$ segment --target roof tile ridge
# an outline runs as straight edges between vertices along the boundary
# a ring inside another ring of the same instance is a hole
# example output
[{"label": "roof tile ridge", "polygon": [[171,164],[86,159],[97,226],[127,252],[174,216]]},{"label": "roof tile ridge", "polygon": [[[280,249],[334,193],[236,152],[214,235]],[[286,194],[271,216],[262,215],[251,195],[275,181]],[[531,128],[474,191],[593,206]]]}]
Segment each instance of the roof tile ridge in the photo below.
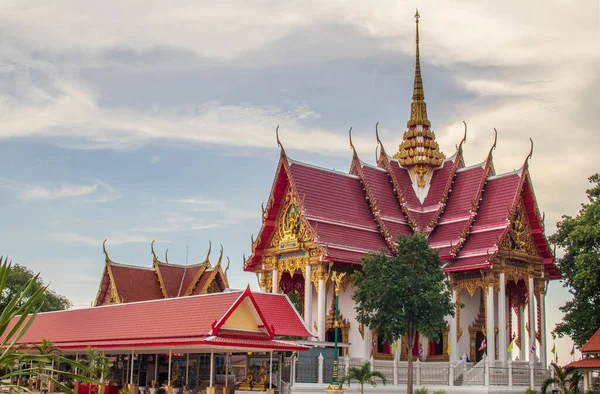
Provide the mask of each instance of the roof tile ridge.
[{"label": "roof tile ridge", "polygon": [[[462,152],[462,148],[459,148],[456,157],[454,161],[449,175],[445,186],[442,192],[440,201],[438,203],[439,207],[437,211],[430,220],[427,227],[428,231],[428,236],[436,226],[441,216],[445,210],[447,201],[451,192],[451,189],[457,170],[461,163]],[[439,168],[440,170],[443,166]]]},{"label": "roof tile ridge", "polygon": [[[392,183],[395,194],[400,207],[406,218],[408,223],[414,231],[418,231],[419,227],[416,219],[409,210],[406,198],[403,193],[398,181],[394,175],[393,171],[390,164],[390,159],[388,155],[384,152],[382,152],[381,159],[381,163],[386,171]],[[398,161],[398,165],[402,168],[399,163]]]},{"label": "roof tile ridge", "polygon": [[344,227],[351,228],[363,231],[367,231],[375,233],[379,233],[379,230],[375,228],[376,227],[371,228],[350,223],[346,222],[336,221],[320,217],[314,216],[307,216],[307,220],[315,221],[319,223],[324,223]]},{"label": "roof tile ridge", "polygon": [[339,175],[352,178],[354,179],[358,178],[357,176],[352,174],[339,171],[332,169],[330,169],[316,165],[306,163],[291,159],[288,158],[289,164],[290,166],[295,164],[296,165],[303,166],[330,173],[337,175]]},{"label": "roof tile ridge", "polygon": [[[545,251],[555,260],[554,252],[550,248],[545,232],[545,215],[540,215],[539,207],[533,186],[530,173],[528,167],[524,172],[525,180],[529,185],[529,189],[531,193],[533,208],[533,212],[538,222],[539,227],[541,228],[543,237],[548,249]],[[531,227],[532,221],[528,214],[528,219]],[[525,204],[525,198],[524,201]]]},{"label": "roof tile ridge", "polygon": [[391,249],[394,254],[397,254],[398,249],[393,236],[381,218],[381,213],[378,200],[374,195],[364,173],[363,166],[359,158],[355,148],[352,142],[352,137],[351,133],[352,129],[351,127],[349,133],[350,145],[353,151],[353,157],[351,167],[351,169],[354,168],[362,183],[366,194],[365,198],[375,221],[378,225],[382,236],[387,246]]},{"label": "roof tile ridge", "polygon": [[491,150],[490,150],[481,178],[477,191],[475,199],[471,201],[471,208],[469,212],[469,218],[463,227],[459,236],[459,242],[452,248],[451,253],[453,256],[457,256],[464,245],[470,233],[470,229],[478,214],[482,199],[483,197],[484,187],[487,181],[487,178],[490,172],[493,172],[493,165],[491,157]]},{"label": "roof tile ridge", "polygon": [[146,267],[133,265],[129,264],[117,263],[111,260],[110,263],[111,266],[121,267],[124,268],[128,268],[144,270],[153,270],[153,268],[151,267]]},{"label": "roof tile ridge", "polygon": [[157,276],[157,278],[159,282],[159,286],[160,288],[164,298],[169,298],[169,296],[167,293],[162,274],[159,267],[158,260],[154,260],[153,263],[153,267]]},{"label": "roof tile ridge", "polygon": [[377,251],[369,249],[359,248],[333,243],[330,242],[327,244],[328,248],[329,248],[354,252],[361,253],[377,253]]},{"label": "roof tile ridge", "polygon": [[[98,306],[102,289],[102,285],[104,281],[104,279],[108,276],[109,283],[108,283],[107,287],[107,291],[111,284],[112,284],[112,280],[110,276],[108,271],[109,269],[110,259],[106,258],[105,265],[102,277],[98,288],[97,295],[94,302],[94,307]],[[106,296],[106,292],[103,298],[102,297],[102,302],[103,302]]]},{"label": "roof tile ridge", "polygon": [[184,296],[188,296],[192,294],[193,291],[197,285],[204,272],[211,268],[210,260],[210,256],[212,249],[212,244],[209,239],[209,248],[205,260],[200,264],[200,268],[195,275],[193,280],[185,291]]}]

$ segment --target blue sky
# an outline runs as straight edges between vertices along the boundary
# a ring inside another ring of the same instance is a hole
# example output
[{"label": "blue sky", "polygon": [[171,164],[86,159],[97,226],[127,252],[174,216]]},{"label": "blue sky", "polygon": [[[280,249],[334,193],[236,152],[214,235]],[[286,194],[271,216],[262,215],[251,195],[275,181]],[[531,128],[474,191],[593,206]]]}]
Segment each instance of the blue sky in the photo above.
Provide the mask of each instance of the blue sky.
[{"label": "blue sky", "polygon": [[[383,141],[391,152],[399,142],[408,116],[414,69],[414,8],[420,9],[422,71],[429,115],[442,150],[450,156],[463,133],[462,119],[470,125],[465,154],[469,165],[483,160],[493,141],[493,126],[500,132],[495,162],[498,173],[520,168],[529,149],[529,136],[536,142],[531,169],[540,209],[546,213],[547,233],[552,233],[561,214],[575,215],[584,199],[588,176],[598,171],[600,63],[600,8],[597,0],[544,2],[417,1],[254,1],[150,2],[146,1],[112,2],[59,1],[50,3],[0,0],[0,182],[1,252],[41,273],[54,289],[67,296],[79,307],[89,305],[95,296],[103,266],[102,241],[107,237],[109,254],[114,261],[147,266],[151,265],[150,242],[155,239],[159,256],[168,248],[170,261],[184,263],[187,245],[190,263],[203,260],[210,240],[231,258],[230,281],[233,286],[257,285],[255,277],[241,272],[242,255],[250,253],[250,235],[260,230],[260,203],[267,200],[279,154],[273,130],[281,124],[281,138],[290,157],[346,172],[351,158],[347,138],[348,127],[354,127],[354,142],[362,159],[372,162],[375,154],[374,123],[380,122]],[[548,297],[548,328],[561,318],[557,309],[569,295],[557,282]],[[571,346],[564,340],[558,344],[565,356]]]}]

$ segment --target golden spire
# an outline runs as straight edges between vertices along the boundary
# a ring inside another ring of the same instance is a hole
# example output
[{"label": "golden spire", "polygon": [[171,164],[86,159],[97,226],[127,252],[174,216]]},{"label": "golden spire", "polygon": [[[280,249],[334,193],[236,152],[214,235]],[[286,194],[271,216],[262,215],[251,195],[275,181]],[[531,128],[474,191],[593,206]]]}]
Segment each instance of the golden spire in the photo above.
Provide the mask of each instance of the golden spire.
[{"label": "golden spire", "polygon": [[419,20],[420,16],[417,9],[415,16],[416,26],[416,58],[415,69],[414,84],[410,119],[407,124],[407,128],[416,125],[431,126],[427,116],[426,107],[424,100],[424,96],[423,85],[420,66],[419,35]]},{"label": "golden spire", "polygon": [[430,128],[431,125],[427,115],[420,64],[419,35],[419,20],[420,16],[417,9],[415,16],[416,30],[416,54],[414,84],[410,118],[407,124],[407,129],[403,136],[403,142],[399,145],[399,150],[393,157],[399,161],[402,166],[410,167],[414,167],[414,171],[417,176],[418,186],[421,188],[425,187],[426,181],[425,177],[429,172],[429,167],[438,167],[443,163],[445,156],[440,150],[435,138],[435,134]]}]

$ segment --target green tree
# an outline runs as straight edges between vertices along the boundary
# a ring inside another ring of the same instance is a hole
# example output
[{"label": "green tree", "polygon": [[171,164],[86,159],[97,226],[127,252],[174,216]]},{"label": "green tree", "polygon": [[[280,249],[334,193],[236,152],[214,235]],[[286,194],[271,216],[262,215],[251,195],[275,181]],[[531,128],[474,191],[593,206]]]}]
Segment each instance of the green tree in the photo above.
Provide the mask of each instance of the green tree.
[{"label": "green tree", "polygon": [[564,249],[565,253],[563,257],[557,261],[557,265],[565,282],[574,298],[565,303],[560,309],[564,314],[563,321],[557,324],[552,334],[559,337],[568,336],[572,338],[577,347],[582,347],[600,327],[600,175],[596,174],[588,179],[593,187],[587,190],[589,202],[584,204],[576,217],[563,216],[562,221],[557,223],[558,231],[549,238],[552,243]]},{"label": "green tree", "polygon": [[[33,354],[18,343],[25,334],[39,312],[42,304],[40,300],[47,289],[43,287],[35,288],[39,279],[38,275],[35,275],[17,290],[13,292],[13,297],[9,299],[0,315],[0,360],[0,377],[0,389],[6,389],[11,392],[23,393],[23,388],[13,383],[14,378],[34,372],[59,372],[48,366],[54,358],[59,362],[68,364],[85,372],[87,369],[82,365],[59,355]],[[11,267],[6,258],[0,258],[0,294],[5,294],[5,288],[11,271]],[[65,372],[60,373],[71,378],[92,383],[98,383],[86,377]],[[72,390],[61,384],[51,376],[50,378],[63,392],[72,394]],[[22,367],[30,364],[37,364],[32,368]],[[50,346],[47,340],[45,345]]]},{"label": "green tree", "polygon": [[101,353],[97,349],[93,349],[90,347],[88,347],[84,363],[86,366],[88,371],[88,375],[90,378],[105,379],[107,378],[110,372],[111,365],[109,361],[109,357]]},{"label": "green tree", "polygon": [[554,376],[545,380],[542,385],[541,390],[541,394],[546,394],[549,388],[554,384],[556,385],[562,394],[576,393],[576,391],[572,391],[574,381],[576,381],[575,390],[579,381],[575,378],[577,371],[574,367],[563,368],[555,363],[551,363],[551,368],[552,366]]},{"label": "green tree", "polygon": [[341,385],[346,383],[350,386],[351,381],[357,381],[359,385],[359,392],[363,394],[364,390],[364,384],[367,383],[374,387],[377,385],[376,378],[380,379],[385,386],[386,382],[386,377],[381,372],[375,371],[371,371],[370,362],[366,362],[360,368],[354,367],[349,368],[348,373],[342,380]]},{"label": "green tree", "polygon": [[71,303],[66,297],[59,295],[53,291],[49,290],[40,277],[27,268],[18,264],[10,266],[8,275],[5,286],[0,295],[0,312],[1,314],[9,303],[26,284],[31,283],[27,294],[25,300],[40,289],[45,289],[37,300],[38,304],[34,306],[41,312],[46,312],[67,309],[71,307]]},{"label": "green tree", "polygon": [[[362,273],[356,272],[353,276],[354,285],[357,289],[353,296],[356,306],[357,320],[366,327],[377,330],[377,335],[391,343],[406,335],[407,339],[408,354],[411,356],[417,332],[437,342],[439,333],[448,325],[443,317],[454,316],[454,306],[451,301],[449,286],[442,270],[442,263],[437,252],[430,248],[424,235],[416,234],[411,237],[399,237],[397,241],[398,249],[396,256],[389,256],[382,253],[368,255],[362,261]],[[413,394],[412,357],[408,357],[408,376],[407,393]]]}]

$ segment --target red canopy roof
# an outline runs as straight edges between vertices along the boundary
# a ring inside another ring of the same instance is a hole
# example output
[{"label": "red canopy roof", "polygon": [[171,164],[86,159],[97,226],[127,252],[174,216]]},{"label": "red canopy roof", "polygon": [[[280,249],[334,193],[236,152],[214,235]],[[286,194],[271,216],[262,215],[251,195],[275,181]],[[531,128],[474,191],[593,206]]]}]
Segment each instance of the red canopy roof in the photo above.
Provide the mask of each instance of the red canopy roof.
[{"label": "red canopy roof", "polygon": [[582,353],[599,352],[600,352],[600,328],[581,349]]},{"label": "red canopy roof", "polygon": [[[235,291],[205,295],[120,304],[39,314],[24,336],[20,339],[19,344],[39,344],[42,338],[50,339],[61,349],[80,349],[89,346],[115,349],[130,348],[184,346],[211,346],[218,343],[223,346],[235,346],[234,344],[249,348],[298,349],[297,345],[275,340],[275,337],[293,336],[305,338],[311,336],[308,329],[285,295],[261,293],[252,293],[249,288],[244,291]],[[253,331],[243,327],[238,329],[230,324],[221,327],[228,319],[245,302],[245,306],[255,318],[258,329]]]},{"label": "red canopy roof", "polygon": [[600,370],[600,358],[585,358],[568,364],[564,367],[573,367],[583,369],[595,369]]}]

